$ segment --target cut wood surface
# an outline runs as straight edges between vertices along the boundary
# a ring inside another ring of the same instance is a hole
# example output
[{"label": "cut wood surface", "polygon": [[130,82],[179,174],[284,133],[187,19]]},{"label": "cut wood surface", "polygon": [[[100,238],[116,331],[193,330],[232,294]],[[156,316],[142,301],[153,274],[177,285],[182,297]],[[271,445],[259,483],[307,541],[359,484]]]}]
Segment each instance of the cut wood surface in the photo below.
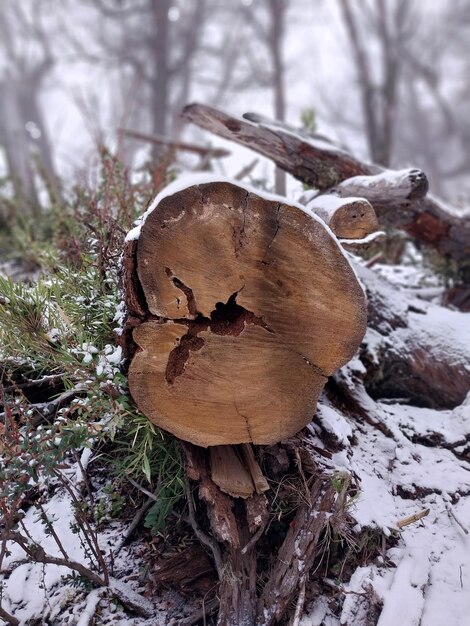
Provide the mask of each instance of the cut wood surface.
[{"label": "cut wood surface", "polygon": [[143,224],[136,248],[137,273],[149,313],[133,331],[133,337],[140,350],[136,352],[129,369],[130,390],[138,406],[152,421],[180,438],[202,446],[242,443],[271,444],[295,433],[310,421],[327,378],[353,356],[364,334],[366,318],[364,295],[352,269],[337,243],[320,220],[310,216],[300,208],[262,197],[230,183],[216,182],[189,187],[162,199]]},{"label": "cut wood surface", "polygon": [[334,190],[346,196],[354,195],[366,198],[371,202],[381,223],[400,228],[416,239],[435,248],[460,264],[467,264],[470,256],[470,213],[456,210],[427,195],[428,183],[425,173],[416,168],[395,172],[361,161],[321,136],[253,114],[245,114],[246,120],[234,117],[203,104],[191,104],[184,109],[183,116],[189,121],[215,134],[243,145],[269,158],[279,166],[299,180],[322,192]]},{"label": "cut wood surface", "polygon": [[331,194],[318,196],[307,205],[308,210],[318,215],[331,229],[336,236],[341,239],[361,239],[377,231],[379,227],[376,214],[371,204],[365,198],[353,197],[344,198]]}]

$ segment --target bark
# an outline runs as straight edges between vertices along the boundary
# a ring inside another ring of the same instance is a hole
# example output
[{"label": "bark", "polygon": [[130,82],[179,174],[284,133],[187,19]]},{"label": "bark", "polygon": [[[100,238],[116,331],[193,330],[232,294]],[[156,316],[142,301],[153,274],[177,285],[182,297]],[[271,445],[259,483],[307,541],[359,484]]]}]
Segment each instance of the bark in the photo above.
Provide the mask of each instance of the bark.
[{"label": "bark", "polygon": [[278,553],[272,573],[260,597],[258,604],[258,618],[256,622],[258,626],[270,626],[278,623],[299,590],[301,584],[305,582],[317,556],[318,545],[323,532],[330,522],[331,513],[335,511],[335,492],[329,478],[323,478],[315,481],[310,492],[310,503],[301,506],[289,528],[287,535]]},{"label": "bark", "polygon": [[[197,125],[218,135],[249,147],[272,160],[299,180],[323,192],[331,190],[349,196],[353,192],[369,200],[373,206],[381,223],[400,228],[419,241],[434,248],[441,254],[455,261],[459,268],[464,281],[470,281],[470,271],[467,266],[470,255],[470,216],[468,212],[459,212],[431,197],[427,197],[427,178],[421,170],[413,169],[398,172],[386,171],[379,167],[361,162],[343,150],[339,149],[315,136],[275,122],[269,124],[264,120],[254,124],[230,116],[200,104],[186,106],[184,116]],[[383,185],[375,185],[371,176],[380,175],[378,179]],[[357,176],[350,186],[347,180]],[[250,115],[250,119],[259,120],[258,116]]]},{"label": "bark", "polygon": [[[365,164],[333,145],[306,133],[301,133],[285,124],[279,124],[272,122],[268,125],[262,122],[258,124],[233,117],[211,107],[200,104],[190,104],[183,111],[184,117],[202,128],[222,137],[239,143],[273,160],[276,164],[299,180],[319,190],[327,190],[349,177],[378,173],[380,168]],[[250,116],[250,120],[258,120],[259,116]]]},{"label": "bark", "polygon": [[367,370],[364,381],[369,395],[376,399],[393,399],[413,405],[441,409],[451,409],[461,404],[470,390],[470,348],[458,329],[468,324],[467,314],[430,304],[396,288],[370,270],[360,266],[358,271],[361,282],[365,285],[368,301],[368,330],[361,351],[361,357]]}]

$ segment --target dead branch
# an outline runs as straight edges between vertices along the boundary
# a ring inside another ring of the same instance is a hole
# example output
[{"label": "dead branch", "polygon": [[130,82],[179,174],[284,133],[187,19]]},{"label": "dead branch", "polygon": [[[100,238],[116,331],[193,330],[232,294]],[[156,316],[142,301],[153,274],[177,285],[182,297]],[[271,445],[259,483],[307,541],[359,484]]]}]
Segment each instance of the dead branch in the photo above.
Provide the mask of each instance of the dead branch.
[{"label": "dead branch", "polygon": [[173,149],[194,153],[204,157],[210,156],[212,158],[223,158],[228,156],[231,154],[228,150],[221,148],[215,148],[197,145],[192,143],[184,142],[178,140],[174,140],[163,136],[153,134],[153,135],[122,128],[118,131],[129,137],[154,144],[167,146]]},{"label": "dead branch", "polygon": [[236,118],[205,105],[193,104],[187,106],[182,113],[185,119],[215,134],[250,148],[274,161],[277,165],[303,182],[323,192],[332,190],[339,195],[356,195],[368,199],[374,207],[381,223],[402,229],[411,236],[452,258],[458,263],[464,263],[470,253],[470,214],[459,212],[432,197],[426,197],[428,186],[425,174],[416,168],[395,172],[358,160],[342,149],[314,135],[287,125],[249,115],[250,120],[262,119],[255,123]]}]

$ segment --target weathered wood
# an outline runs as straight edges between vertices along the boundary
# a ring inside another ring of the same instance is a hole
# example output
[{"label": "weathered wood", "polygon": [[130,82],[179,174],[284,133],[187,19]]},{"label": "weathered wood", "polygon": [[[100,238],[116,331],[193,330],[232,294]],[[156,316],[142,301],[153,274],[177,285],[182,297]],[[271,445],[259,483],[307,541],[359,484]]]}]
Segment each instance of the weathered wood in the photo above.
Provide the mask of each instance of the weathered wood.
[{"label": "weathered wood", "polygon": [[[163,199],[146,220],[137,243],[136,258],[139,289],[130,289],[135,321],[133,339],[138,347],[129,370],[130,391],[140,409],[155,423],[181,438],[203,446],[243,443],[271,444],[296,433],[310,420],[327,377],[352,357],[365,332],[365,302],[363,293],[348,262],[324,225],[299,208],[261,197],[229,183],[210,183],[190,187]],[[141,289],[148,310],[143,321],[137,301]]]},{"label": "weathered wood", "polygon": [[366,290],[368,301],[368,330],[361,349],[364,362],[367,366],[365,382],[368,393],[375,398],[397,398],[410,404],[441,409],[453,408],[461,404],[470,390],[470,347],[466,334],[459,331],[468,324],[466,314],[444,308],[418,299],[412,295],[396,288],[367,268],[358,267],[357,271]]},{"label": "weathered wood", "polygon": [[319,190],[326,190],[353,176],[376,174],[381,168],[363,163],[322,137],[316,137],[305,132],[301,133],[295,128],[272,121],[264,120],[260,123],[254,123],[260,116],[247,115],[251,121],[235,118],[209,106],[200,104],[189,104],[183,111],[183,117],[204,129],[222,137],[239,143],[271,159],[280,167],[302,181]]},{"label": "weathered wood", "polygon": [[234,446],[228,445],[222,446],[212,446],[209,448],[211,471],[211,477],[214,483],[224,492],[236,498],[247,498],[254,494],[255,488],[251,474],[242,463],[236,451]]},{"label": "weathered wood", "polygon": [[257,461],[251,444],[243,444],[240,446],[241,450],[241,454],[249,470],[255,487],[256,493],[261,494],[268,490],[269,490],[269,485]]},{"label": "weathered wood", "polygon": [[332,194],[318,196],[306,205],[308,210],[318,215],[331,229],[336,236],[341,239],[361,239],[377,231],[379,227],[376,214],[371,204],[366,199],[358,197],[351,197],[345,198]]},{"label": "weathered wood", "polygon": [[188,463],[188,477],[199,482],[199,491],[201,498],[207,505],[207,509],[213,535],[221,544],[221,548],[217,548],[223,555],[223,562],[217,566],[220,581],[219,590],[220,608],[217,622],[219,626],[251,626],[255,623],[257,594],[256,587],[256,542],[249,543],[254,534],[259,535],[264,529],[268,519],[268,503],[264,496],[256,494],[246,501],[246,508],[239,499],[236,506],[234,499],[221,492],[211,479],[205,450],[186,444],[184,448]]},{"label": "weathered wood", "polygon": [[320,538],[330,522],[331,513],[334,512],[334,505],[336,493],[329,478],[320,478],[314,482],[310,492],[311,503],[301,505],[289,528],[287,535],[279,551],[271,574],[258,601],[257,626],[270,626],[278,623],[298,591],[301,583],[305,582],[317,556]]},{"label": "weathered wood", "polygon": [[[468,263],[470,255],[470,213],[455,210],[434,198],[426,196],[428,186],[425,174],[416,168],[397,172],[385,171],[378,166],[364,163],[353,157],[344,150],[336,148],[330,143],[298,129],[250,114],[250,119],[258,123],[250,123],[201,104],[191,104],[182,112],[186,119],[211,132],[246,146],[271,159],[279,166],[303,182],[321,191],[328,191],[333,188],[346,196],[355,195],[368,199],[373,206],[381,223],[403,229],[411,236],[455,260],[459,265],[463,280],[470,281]],[[379,175],[375,182],[369,181],[367,177]],[[342,182],[355,177],[352,182]],[[365,177],[362,181],[356,177]]]}]

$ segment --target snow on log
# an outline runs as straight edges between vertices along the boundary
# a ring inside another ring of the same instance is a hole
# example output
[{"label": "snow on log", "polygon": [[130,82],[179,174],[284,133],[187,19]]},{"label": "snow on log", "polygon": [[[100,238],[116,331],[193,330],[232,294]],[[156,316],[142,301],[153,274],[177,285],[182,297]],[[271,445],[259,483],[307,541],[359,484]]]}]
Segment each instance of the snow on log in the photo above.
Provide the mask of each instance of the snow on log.
[{"label": "snow on log", "polygon": [[136,350],[129,368],[129,389],[139,408],[156,424],[180,438],[204,447],[240,443],[272,444],[299,431],[310,420],[327,377],[353,357],[365,333],[366,309],[364,294],[349,263],[332,233],[322,222],[302,209],[224,181],[190,186],[170,195],[164,196],[146,217],[137,242],[131,242],[136,257],[126,256],[127,298]]},{"label": "snow on log", "polygon": [[233,117],[205,105],[191,104],[184,109],[183,116],[193,123],[215,134],[248,147],[270,159],[299,180],[322,192],[333,190],[343,196],[355,195],[368,199],[374,207],[381,224],[392,226],[402,229],[411,236],[455,260],[464,269],[470,255],[470,212],[458,211],[427,195],[428,185],[426,176],[421,170],[414,168],[397,172],[386,170],[376,165],[362,162],[324,138],[282,123],[267,120],[255,114],[245,114],[248,121]]},{"label": "snow on log", "polygon": [[368,393],[376,399],[393,399],[419,406],[440,409],[451,409],[461,404],[470,390],[470,327],[467,314],[425,302],[394,286],[365,267],[357,267],[358,275],[366,290],[368,302],[368,330],[361,349],[363,362],[367,365],[366,386]]},{"label": "snow on log", "polygon": [[371,204],[366,199],[358,197],[351,197],[345,198],[330,194],[318,196],[308,203],[307,209],[320,217],[331,229],[336,236],[341,239],[362,239],[378,230],[378,221],[374,210]]}]

